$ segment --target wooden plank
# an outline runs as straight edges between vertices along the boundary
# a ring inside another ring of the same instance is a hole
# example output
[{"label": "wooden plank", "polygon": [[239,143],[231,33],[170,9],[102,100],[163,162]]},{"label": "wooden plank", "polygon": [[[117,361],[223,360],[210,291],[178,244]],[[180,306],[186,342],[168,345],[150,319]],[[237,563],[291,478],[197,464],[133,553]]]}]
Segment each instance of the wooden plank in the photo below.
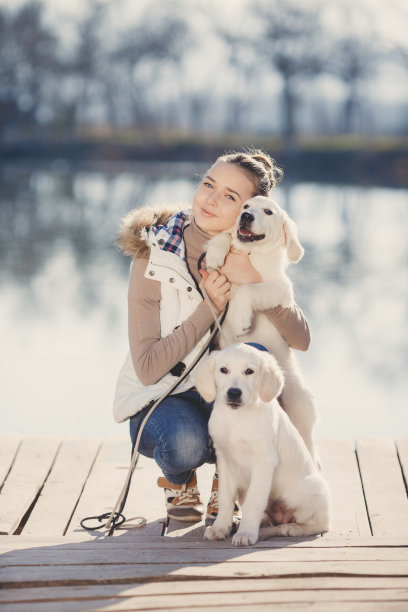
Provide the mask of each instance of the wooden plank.
[{"label": "wooden plank", "polygon": [[24,439],[0,495],[0,533],[13,533],[32,504],[45,481],[53,464],[60,442],[57,437],[43,438],[28,438]]},{"label": "wooden plank", "polygon": [[0,490],[2,486],[12,465],[21,442],[21,436],[13,435],[1,435],[0,438]]},{"label": "wooden plank", "polygon": [[[371,602],[351,602],[353,603],[333,602],[329,608],[335,612],[345,612],[346,609],[350,612],[406,612],[406,602],[395,601],[391,602],[373,601]],[[297,602],[281,602],[273,604],[273,611],[280,612],[306,610],[313,610],[313,612],[327,612],[328,603],[313,603],[309,602],[305,603]],[[237,608],[241,612],[250,612],[261,609],[265,607],[262,603],[257,604],[244,602],[240,605],[235,604],[222,606],[223,612],[236,612]],[[194,607],[194,612],[213,612],[219,606],[208,605]],[[164,612],[184,609],[178,606],[170,607],[152,608],[159,611]],[[93,612],[113,611],[119,609],[115,607],[103,608],[94,608]],[[124,607],[120,609],[130,612],[135,608]]]},{"label": "wooden plank", "polygon": [[3,587],[21,586],[19,587],[87,584],[97,584],[106,582],[141,581],[146,578],[169,579],[268,577],[333,575],[378,576],[405,576],[408,585],[408,546],[347,547],[299,548],[289,546],[268,549],[244,548],[198,548],[195,543],[185,542],[183,546],[166,546],[161,549],[136,548],[129,542],[122,543],[120,537],[65,545],[10,550],[0,556]]},{"label": "wooden plank", "polygon": [[139,562],[116,564],[105,563],[101,564],[69,565],[21,565],[7,566],[2,569],[2,578],[3,588],[14,586],[26,587],[35,586],[65,586],[79,584],[98,584],[129,581],[131,582],[142,581],[148,578],[168,579],[241,578],[258,578],[292,576],[342,575],[391,577],[396,576],[408,577],[408,560],[335,560],[281,561],[278,555],[273,561],[251,562],[245,561],[241,562],[233,561],[218,562],[204,561],[195,564],[191,563],[171,562],[146,563],[142,556]]},{"label": "wooden plank", "polygon": [[183,548],[149,549],[146,545],[145,549],[136,549],[130,545],[125,545],[121,548],[104,547],[104,546],[88,548],[85,543],[82,548],[74,550],[67,550],[64,546],[12,551],[3,554],[0,559],[0,568],[8,564],[16,566],[66,565],[131,564],[143,563],[148,564],[174,563],[182,566],[199,564],[222,563],[243,563],[254,564],[284,562],[350,561],[404,561],[408,562],[408,551],[407,547],[349,548],[316,548],[312,550],[305,548],[284,547],[279,549],[259,549],[230,547],[222,549],[218,548],[206,548],[200,549],[193,545]]},{"label": "wooden plank", "polygon": [[329,605],[340,602],[350,603],[361,602],[406,602],[408,597],[408,589],[391,588],[380,592],[377,588],[352,591],[348,589],[325,589],[313,590],[309,587],[294,590],[288,585],[283,589],[278,590],[270,580],[264,580],[252,591],[246,585],[238,586],[235,581],[228,581],[228,589],[212,591],[211,586],[217,586],[217,582],[207,583],[207,590],[202,586],[202,592],[194,581],[196,591],[191,593],[172,593],[170,588],[174,583],[162,583],[158,586],[166,588],[164,593],[151,592],[145,595],[142,586],[129,588],[121,586],[109,587],[109,594],[104,595],[96,592],[82,591],[80,600],[68,592],[66,601],[61,601],[61,595],[53,601],[38,598],[38,594],[33,593],[35,600],[26,598],[17,604],[11,600],[4,602],[2,610],[19,610],[25,612],[23,605],[30,605],[30,610],[41,610],[41,604],[44,610],[80,610],[86,608],[110,610],[156,610],[169,609],[174,610],[182,608],[192,610],[199,606],[211,609],[221,606],[238,606],[247,605],[262,606],[292,603],[304,604],[319,603]]},{"label": "wooden plank", "polygon": [[[89,550],[97,550],[101,548],[123,550],[127,548],[134,550],[179,550],[181,555],[183,550],[194,548],[202,550],[209,549],[227,549],[236,550],[230,539],[221,541],[208,541],[201,538],[196,540],[180,538],[171,538],[148,535],[142,538],[138,536],[144,529],[124,531],[119,537],[95,537],[91,539],[75,534],[71,534],[64,537],[60,536],[50,537],[27,536],[23,534],[18,536],[0,536],[0,554],[16,550],[29,550],[33,548],[48,548],[63,545],[65,551],[80,550],[85,546]],[[263,541],[259,541],[247,550],[291,548],[305,548],[311,551],[317,548],[349,549],[354,548],[408,548],[408,537],[358,537],[352,538],[330,537],[326,535],[322,537],[297,538],[293,537],[281,538],[273,538]]]},{"label": "wooden plank", "polygon": [[405,484],[406,490],[408,483],[408,438],[398,438],[396,441],[398,455],[401,466],[403,473]]},{"label": "wooden plank", "polygon": [[[241,603],[235,603],[231,605],[222,604],[222,611],[227,612],[250,612],[268,609],[273,606],[274,611],[279,612],[311,610],[315,612],[327,612],[328,604],[333,612],[406,612],[407,606],[406,601],[359,601],[309,602],[270,602],[264,601],[255,602],[246,600]],[[67,602],[58,602],[50,604],[44,604],[45,608],[41,608],[41,604],[30,604],[29,612],[83,612],[88,609],[94,612],[112,612],[120,610],[122,612],[131,612],[135,610],[151,610],[163,612],[178,610],[195,610],[195,612],[209,612],[218,608],[212,604],[186,609],[181,601],[174,606],[140,608],[135,606],[133,599],[126,603],[111,606],[104,601],[83,603]],[[3,608],[3,612],[28,612],[26,607],[12,604]]]},{"label": "wooden plank", "polygon": [[[129,494],[124,511],[124,514],[128,520],[122,527],[115,531],[114,535],[122,537],[124,533],[131,532],[134,537],[160,536],[162,530],[165,513],[164,492],[157,485],[157,478],[162,475],[161,471],[154,460],[143,456],[139,455],[136,468],[133,475]],[[142,517],[146,519],[146,526],[141,528],[133,528],[128,526],[132,524],[132,517]]]},{"label": "wooden plank", "polygon": [[[131,446],[128,437],[121,437],[108,439],[103,442],[67,531],[67,535],[80,534],[94,538],[96,533],[87,531],[81,528],[80,521],[85,517],[111,512],[123,487],[130,463]],[[162,492],[156,485],[157,477],[160,473],[154,461],[139,456],[138,462],[133,477],[124,512],[127,519],[134,517],[145,517],[149,524],[149,528],[133,529],[126,525],[125,530],[131,529],[136,538],[138,532],[143,530],[145,534],[150,531],[158,536],[161,532],[163,517],[163,507]],[[114,535],[120,535],[124,530],[118,530]],[[99,534],[106,534],[106,530],[102,530]]]},{"label": "wooden plank", "polygon": [[[336,599],[340,599],[343,592],[345,597],[355,594],[357,599],[363,597],[367,591],[376,592],[380,599],[395,599],[400,591],[402,596],[406,596],[407,582],[406,577],[363,577],[334,576],[308,577],[290,577],[257,580],[253,579],[216,580],[170,581],[140,583],[133,585],[104,584],[37,588],[0,589],[0,603],[5,604],[9,602],[22,603],[57,601],[70,601],[83,602],[96,599],[108,599],[118,597],[124,599],[135,596],[152,597],[198,594],[197,595],[234,593],[241,594],[256,592],[301,592],[313,590],[313,593],[337,593]],[[312,595],[309,600],[314,600]]]},{"label": "wooden plank", "polygon": [[23,531],[27,535],[63,535],[68,525],[100,446],[100,441],[96,439],[64,439],[54,465],[41,493]]},{"label": "wooden plank", "polygon": [[389,438],[376,438],[374,439],[358,439],[357,444],[357,452],[371,527],[374,535],[391,536],[401,536],[408,535],[408,500],[401,470],[393,440]]},{"label": "wooden plank", "polygon": [[[129,460],[129,442],[123,437],[117,438],[109,438],[103,441],[99,452],[87,481],[85,487],[72,518],[67,534],[80,532],[87,533],[80,527],[80,522],[84,517],[98,515],[111,511],[118,495],[122,487],[126,472],[126,467]],[[96,534],[91,532],[90,536]]]},{"label": "wooden plank", "polygon": [[318,446],[321,457],[323,475],[327,478],[331,492],[332,500],[332,526],[330,534],[336,534],[348,537],[372,535],[368,519],[360,476],[353,442],[349,440],[335,439],[319,439]]}]

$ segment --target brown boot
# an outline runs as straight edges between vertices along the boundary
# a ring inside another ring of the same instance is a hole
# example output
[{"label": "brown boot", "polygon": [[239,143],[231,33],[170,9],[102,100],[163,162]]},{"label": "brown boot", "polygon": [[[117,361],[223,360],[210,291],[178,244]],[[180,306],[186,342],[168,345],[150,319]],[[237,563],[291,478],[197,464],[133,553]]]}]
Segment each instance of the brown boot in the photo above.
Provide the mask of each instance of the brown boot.
[{"label": "brown boot", "polygon": [[164,476],[158,478],[157,483],[160,488],[164,488],[167,514],[170,518],[186,522],[197,522],[201,520],[204,512],[204,507],[200,499],[197,483],[196,473],[194,472],[188,483],[180,485],[171,483]]}]

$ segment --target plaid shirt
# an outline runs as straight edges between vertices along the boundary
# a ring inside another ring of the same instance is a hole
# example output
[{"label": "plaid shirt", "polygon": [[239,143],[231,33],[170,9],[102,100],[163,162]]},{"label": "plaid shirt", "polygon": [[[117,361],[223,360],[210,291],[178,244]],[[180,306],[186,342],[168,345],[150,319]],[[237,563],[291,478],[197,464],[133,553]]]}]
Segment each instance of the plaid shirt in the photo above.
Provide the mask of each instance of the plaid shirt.
[{"label": "plaid shirt", "polygon": [[189,219],[188,212],[181,211],[170,217],[166,224],[152,227],[151,230],[158,239],[158,244],[162,250],[171,252],[179,256],[185,261],[185,248],[183,238],[183,231],[186,223]]}]

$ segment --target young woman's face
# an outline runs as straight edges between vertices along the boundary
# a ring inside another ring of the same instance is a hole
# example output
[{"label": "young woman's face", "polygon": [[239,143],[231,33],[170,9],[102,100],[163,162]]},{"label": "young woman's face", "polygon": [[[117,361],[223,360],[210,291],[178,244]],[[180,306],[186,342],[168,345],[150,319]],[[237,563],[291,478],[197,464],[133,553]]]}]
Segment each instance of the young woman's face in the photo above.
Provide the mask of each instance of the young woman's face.
[{"label": "young woman's face", "polygon": [[193,212],[196,223],[203,230],[211,236],[232,227],[245,201],[254,195],[254,185],[243,170],[231,163],[218,161],[207,171],[195,194],[193,201]]}]

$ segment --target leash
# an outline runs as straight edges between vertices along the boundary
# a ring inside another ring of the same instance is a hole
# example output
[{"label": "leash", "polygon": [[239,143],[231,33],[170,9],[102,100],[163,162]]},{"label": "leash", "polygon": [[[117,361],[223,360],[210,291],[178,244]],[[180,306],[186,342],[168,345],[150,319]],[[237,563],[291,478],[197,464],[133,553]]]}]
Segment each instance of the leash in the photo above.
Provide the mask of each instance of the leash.
[{"label": "leash", "polygon": [[[80,522],[81,527],[89,531],[94,531],[105,528],[109,529],[108,536],[111,536],[117,528],[130,521],[138,521],[134,527],[143,527],[146,523],[145,517],[133,517],[127,520],[123,513],[130,488],[131,481],[136,465],[139,454],[138,450],[142,434],[145,426],[150,416],[158,405],[182,383],[194,368],[209,348],[217,333],[222,334],[226,342],[226,339],[221,327],[228,311],[228,302],[219,319],[213,308],[211,302],[205,289],[202,283],[201,289],[213,315],[216,324],[209,338],[200,352],[189,367],[184,372],[159,399],[151,401],[148,405],[143,408],[141,412],[146,411],[143,417],[140,421],[137,428],[137,435],[132,450],[131,461],[125,481],[121,491],[112,511],[108,513],[83,518]],[[198,261],[198,269],[200,270],[202,261],[206,255],[203,252]],[[93,525],[86,525],[90,521],[98,521]],[[108,519],[106,523],[102,522]]]},{"label": "leash", "polygon": [[[225,318],[228,308],[228,302],[225,310],[223,314],[221,324],[219,321],[207,292],[203,283],[200,287],[213,316],[214,320],[219,332],[227,346],[231,343],[228,342],[224,332],[221,326]],[[201,264],[207,252],[203,252],[197,262],[198,270],[202,269],[201,268]]]}]

